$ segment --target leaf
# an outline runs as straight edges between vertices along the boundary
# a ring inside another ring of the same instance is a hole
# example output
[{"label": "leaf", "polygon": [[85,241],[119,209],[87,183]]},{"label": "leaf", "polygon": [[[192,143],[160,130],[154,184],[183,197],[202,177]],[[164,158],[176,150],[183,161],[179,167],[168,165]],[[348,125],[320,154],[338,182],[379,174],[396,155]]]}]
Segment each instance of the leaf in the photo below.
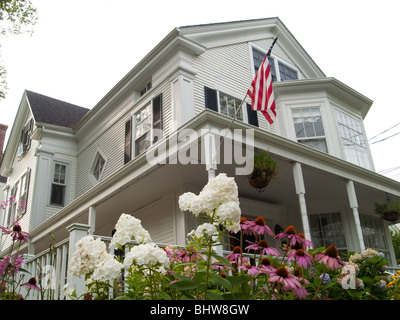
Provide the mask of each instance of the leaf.
[{"label": "leaf", "polygon": [[209,291],[208,290],[207,295],[208,300],[225,300],[224,296],[211,291]]},{"label": "leaf", "polygon": [[201,285],[202,284],[193,280],[180,280],[171,284],[171,287],[178,290],[191,290],[199,288]]},{"label": "leaf", "polygon": [[231,284],[228,280],[224,278],[219,275],[215,274],[211,274],[211,278],[218,284],[222,286],[229,291],[233,291],[232,285]]},{"label": "leaf", "polygon": [[219,264],[229,267],[232,267],[232,264],[225,258],[214,253],[212,253],[212,256],[219,261]]},{"label": "leaf", "polygon": [[158,291],[157,294],[159,297],[165,300],[172,300],[172,297],[170,295],[163,291]]}]

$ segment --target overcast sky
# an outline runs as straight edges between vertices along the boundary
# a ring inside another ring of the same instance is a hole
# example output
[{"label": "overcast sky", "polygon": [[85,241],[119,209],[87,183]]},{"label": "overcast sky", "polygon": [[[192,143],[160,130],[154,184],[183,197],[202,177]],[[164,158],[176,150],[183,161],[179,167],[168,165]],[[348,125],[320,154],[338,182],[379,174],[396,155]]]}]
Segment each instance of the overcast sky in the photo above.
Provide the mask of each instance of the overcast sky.
[{"label": "overcast sky", "polygon": [[384,131],[390,129],[369,142],[381,141],[370,145],[376,170],[400,182],[400,133],[400,104],[398,94],[400,87],[400,50],[399,37],[400,25],[398,0],[365,1],[351,0],[319,1],[303,0],[255,1],[217,0],[186,1],[176,0],[160,1],[104,0],[32,0],[39,12],[39,22],[34,28],[33,36],[14,36],[1,39],[0,57],[8,72],[8,94],[5,100],[0,100],[0,122],[9,126],[9,134],[24,90],[26,89],[88,108],[92,107],[155,46],[173,29],[180,26],[274,17],[279,17],[303,47],[327,76],[336,78],[374,101],[364,123],[369,140]]}]

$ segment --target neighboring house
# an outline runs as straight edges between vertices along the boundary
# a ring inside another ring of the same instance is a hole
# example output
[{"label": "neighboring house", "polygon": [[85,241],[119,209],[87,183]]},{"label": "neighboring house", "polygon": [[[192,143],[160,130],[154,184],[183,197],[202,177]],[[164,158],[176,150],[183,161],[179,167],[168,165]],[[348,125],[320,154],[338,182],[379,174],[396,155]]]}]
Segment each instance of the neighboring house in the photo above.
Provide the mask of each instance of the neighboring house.
[{"label": "neighboring house", "polygon": [[[326,76],[278,18],[264,19],[181,27],[173,30],[90,110],[85,109],[25,90],[10,136],[0,173],[8,178],[5,191],[28,203],[21,213],[14,207],[3,213],[2,224],[10,223],[19,213],[22,225],[33,237],[26,253],[37,254],[49,247],[51,234],[58,243],[69,237],[70,225],[77,224],[92,234],[110,237],[121,213],[129,213],[140,219],[154,242],[185,245],[186,234],[194,228],[196,223],[190,214],[181,212],[177,203],[179,196],[186,191],[198,193],[212,175],[223,172],[234,177],[238,185],[242,215],[249,217],[264,216],[270,227],[294,225],[298,232],[302,232],[318,246],[336,245],[341,252],[359,251],[369,247],[382,251],[394,266],[395,258],[387,222],[374,212],[374,202],[384,201],[388,193],[394,201],[400,198],[400,183],[376,173],[362,122],[372,104],[371,100],[338,80]],[[250,109],[248,97],[231,129],[240,129],[244,136],[232,136],[240,145],[251,131],[254,135],[254,147],[258,150],[269,152],[279,165],[279,175],[262,193],[249,186],[248,178],[234,170],[242,166],[225,160],[233,155],[228,145],[223,144],[219,152],[226,158],[215,166],[209,165],[208,150],[216,151],[219,143],[211,144],[210,135],[218,138],[223,129],[231,125],[232,116],[246,93],[257,69],[278,32],[279,38],[272,52],[271,67],[274,79],[274,91],[277,109],[277,119],[271,126],[262,115]]]}]

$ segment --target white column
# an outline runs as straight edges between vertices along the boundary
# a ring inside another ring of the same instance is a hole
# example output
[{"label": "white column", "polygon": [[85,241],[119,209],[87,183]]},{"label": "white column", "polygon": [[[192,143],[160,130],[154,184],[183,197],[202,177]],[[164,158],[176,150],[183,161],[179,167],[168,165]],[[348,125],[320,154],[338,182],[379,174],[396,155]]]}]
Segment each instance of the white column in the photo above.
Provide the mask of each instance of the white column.
[{"label": "white column", "polygon": [[[70,262],[74,252],[75,252],[75,246],[77,242],[83,238],[88,235],[88,232],[91,226],[82,224],[77,223],[73,223],[75,224],[70,225],[67,229],[70,235],[69,240],[68,257],[68,261],[67,268],[68,268]],[[67,275],[67,281],[69,288],[75,289],[76,293],[78,297],[83,294],[84,290],[84,277],[79,278],[73,275],[68,272]]]},{"label": "white column", "polygon": [[360,252],[365,250],[365,246],[363,238],[361,224],[359,216],[357,199],[354,185],[353,181],[349,180],[346,183],[347,192],[349,200],[349,203],[352,210],[354,222],[355,224],[355,230],[360,248]]},{"label": "white column", "polygon": [[93,235],[95,231],[96,217],[96,210],[95,206],[90,206],[89,209],[88,220],[88,224],[90,227],[89,234],[92,235]]},{"label": "white column", "polygon": [[301,164],[296,162],[292,164],[292,166],[294,179],[296,191],[299,200],[300,210],[303,227],[303,232],[306,239],[311,241],[311,236],[308,217],[305,198],[305,189],[301,165]]}]

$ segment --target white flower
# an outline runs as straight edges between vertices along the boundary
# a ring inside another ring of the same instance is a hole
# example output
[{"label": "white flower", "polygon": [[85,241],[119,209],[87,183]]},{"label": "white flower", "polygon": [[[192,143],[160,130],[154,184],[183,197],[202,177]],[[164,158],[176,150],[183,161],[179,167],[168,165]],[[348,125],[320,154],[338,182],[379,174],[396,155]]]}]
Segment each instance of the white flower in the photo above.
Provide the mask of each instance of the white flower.
[{"label": "white flower", "polygon": [[241,210],[240,209],[238,201],[231,201],[223,203],[216,209],[215,215],[219,223],[225,226],[228,231],[233,231],[237,232],[240,225]]},{"label": "white flower", "polygon": [[182,211],[190,210],[191,208],[191,203],[195,201],[197,197],[198,196],[191,192],[186,192],[180,196],[178,201],[181,212]]},{"label": "white flower", "polygon": [[115,260],[113,256],[109,254],[106,254],[95,269],[93,275],[90,277],[95,281],[107,281],[107,280],[111,281],[117,279],[121,276],[121,270],[124,266],[116,260]]},{"label": "white flower", "polygon": [[362,256],[359,254],[357,253],[349,257],[349,261],[354,263],[358,263],[362,261]]},{"label": "white flower", "polygon": [[141,220],[138,219],[130,215],[123,213],[120,217],[115,227],[116,231],[111,241],[111,245],[115,245],[118,244],[122,246],[129,242],[133,239],[139,243],[144,243],[152,241],[150,235],[147,230],[144,229],[141,224]]},{"label": "white flower", "polygon": [[370,259],[378,255],[378,252],[376,250],[369,248],[365,250],[361,253],[361,254],[364,259]]},{"label": "white flower", "polygon": [[187,235],[192,237],[195,239],[209,238],[216,234],[218,232],[215,226],[215,225],[208,223],[204,223],[200,225],[199,225],[196,230],[193,230]]},{"label": "white flower", "polygon": [[164,250],[152,243],[148,243],[146,244],[142,244],[135,246],[129,251],[124,260],[124,266],[128,268],[132,266],[136,266],[157,267],[156,271],[160,272],[164,274],[165,272],[164,267],[169,267],[169,258]]},{"label": "white flower", "polygon": [[93,272],[100,262],[108,253],[107,252],[105,243],[100,240],[100,238],[95,239],[91,236],[87,236],[79,240],[76,244],[76,249],[71,259],[69,266],[69,272],[79,277],[80,276],[90,272]]}]

